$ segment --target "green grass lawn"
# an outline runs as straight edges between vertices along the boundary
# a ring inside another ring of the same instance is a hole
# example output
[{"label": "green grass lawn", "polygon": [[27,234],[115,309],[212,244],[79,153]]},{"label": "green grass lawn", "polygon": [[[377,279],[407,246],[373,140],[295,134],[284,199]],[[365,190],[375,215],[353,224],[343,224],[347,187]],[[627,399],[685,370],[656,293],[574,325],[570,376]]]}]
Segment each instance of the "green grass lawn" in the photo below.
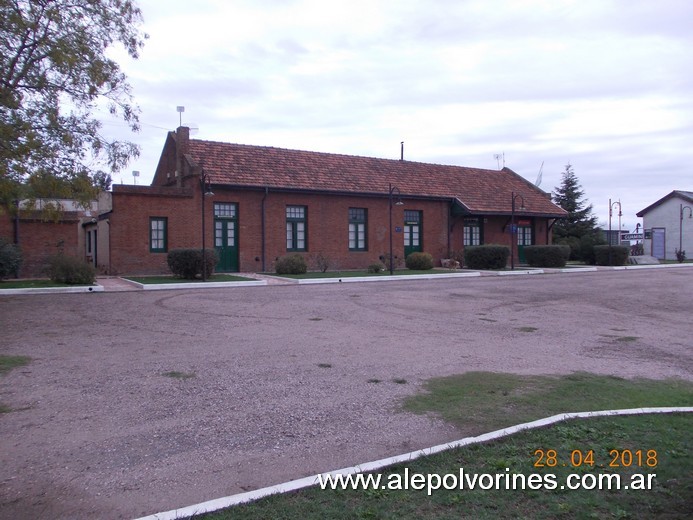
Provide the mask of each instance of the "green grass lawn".
[{"label": "green grass lawn", "polygon": [[[18,356],[0,355],[0,376],[7,373],[14,368],[20,367],[28,364],[32,359],[27,356]],[[12,409],[6,405],[0,402],[0,413],[7,413],[12,411]]]},{"label": "green grass lawn", "polygon": [[[693,428],[693,414],[652,414],[640,416],[595,418],[566,421],[544,428],[522,432],[494,441],[454,449],[381,470],[381,483],[388,489],[326,490],[315,487],[270,497],[215,513],[193,517],[212,520],[273,518],[280,519],[414,519],[579,518],[668,519],[689,518],[693,505],[693,481],[690,432]],[[403,408],[416,413],[434,413],[459,426],[460,431],[480,433],[562,412],[652,406],[693,406],[693,384],[679,380],[656,381],[640,379],[632,380],[583,374],[560,377],[530,377],[489,373],[471,373],[459,376],[430,380],[423,393],[405,400]],[[536,474],[550,482],[550,474],[556,483],[555,489],[443,489],[433,491],[393,489],[390,483],[404,482],[405,474],[458,475],[462,467],[467,474],[501,474],[501,479]],[[577,474],[589,483],[600,474],[616,474],[628,485],[633,474],[654,475],[652,490],[579,490],[561,489],[569,474]]]},{"label": "green grass lawn", "polygon": [[12,289],[35,288],[44,288],[67,287],[72,287],[82,285],[86,286],[90,284],[71,284],[59,283],[46,279],[33,279],[31,280],[15,280],[7,281],[9,280],[0,281],[0,289]]},{"label": "green grass lawn", "polygon": [[[190,280],[178,278],[171,276],[139,276],[137,277],[124,277],[128,280],[144,284],[157,284],[180,283],[203,283],[201,279]],[[253,279],[234,275],[224,274],[214,274],[206,281],[211,282],[224,282],[247,281],[254,281]]]},{"label": "green grass lawn", "polygon": [[693,406],[693,383],[677,379],[668,380],[628,379],[584,373],[576,373],[562,377],[542,376],[522,376],[510,374],[479,372],[471,372],[465,374],[429,380],[424,386],[425,391],[404,401],[404,409],[416,413],[434,413],[468,433],[477,434],[559,413],[640,407],[675,406]]}]

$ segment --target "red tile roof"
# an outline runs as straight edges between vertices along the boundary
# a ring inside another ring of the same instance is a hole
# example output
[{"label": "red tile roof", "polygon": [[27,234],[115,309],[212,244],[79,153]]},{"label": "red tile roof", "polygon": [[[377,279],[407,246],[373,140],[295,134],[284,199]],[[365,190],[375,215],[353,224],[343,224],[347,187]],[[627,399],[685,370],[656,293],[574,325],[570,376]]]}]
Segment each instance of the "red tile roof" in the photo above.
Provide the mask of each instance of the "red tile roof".
[{"label": "red tile roof", "polygon": [[[399,188],[402,196],[455,199],[472,213],[485,214],[510,214],[513,191],[523,197],[516,199],[516,211],[524,215],[537,215],[559,217],[566,215],[565,211],[552,203],[548,195],[509,169],[494,170],[324,153],[196,140],[190,140],[188,152],[191,159],[202,165],[214,184],[223,184],[242,187],[285,189],[388,196],[390,182]],[[523,199],[525,209],[519,212]]]}]

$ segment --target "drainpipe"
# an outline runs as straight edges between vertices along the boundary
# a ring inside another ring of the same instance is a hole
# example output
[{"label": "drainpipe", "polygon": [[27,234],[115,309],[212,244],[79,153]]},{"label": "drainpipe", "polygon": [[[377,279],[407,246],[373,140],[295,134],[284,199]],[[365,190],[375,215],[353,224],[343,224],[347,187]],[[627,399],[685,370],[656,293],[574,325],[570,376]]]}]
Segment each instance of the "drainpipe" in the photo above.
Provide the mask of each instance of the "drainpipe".
[{"label": "drainpipe", "polygon": [[14,225],[14,244],[18,245],[19,243],[19,200],[15,198],[14,203],[15,208]]},{"label": "drainpipe", "polygon": [[446,258],[447,258],[451,251],[451,240],[452,224],[451,219],[452,215],[453,203],[451,201],[447,217],[447,247]]},{"label": "drainpipe", "polygon": [[265,219],[265,202],[269,192],[269,189],[266,185],[264,195],[261,202],[261,244],[262,272],[266,272],[266,238],[265,234],[266,228]]}]

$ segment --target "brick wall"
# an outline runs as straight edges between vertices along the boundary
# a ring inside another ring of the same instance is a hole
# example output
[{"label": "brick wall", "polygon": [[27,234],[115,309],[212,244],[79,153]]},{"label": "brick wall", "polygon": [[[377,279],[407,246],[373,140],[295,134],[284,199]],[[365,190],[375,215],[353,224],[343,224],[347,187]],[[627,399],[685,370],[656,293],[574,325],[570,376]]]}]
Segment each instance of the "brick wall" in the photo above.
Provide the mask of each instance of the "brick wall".
[{"label": "brick wall", "polygon": [[[389,254],[389,200],[384,198],[277,192],[226,191],[216,190],[212,201],[238,203],[239,257],[241,271],[259,271],[263,269],[262,246],[262,201],[265,197],[265,270],[272,270],[273,261],[287,253],[286,244],[286,205],[307,206],[307,233],[308,251],[304,255],[308,257],[321,253],[330,258],[335,268],[346,269],[365,269],[368,265],[378,261],[379,256]],[[402,227],[404,208],[424,211],[423,248],[438,258],[447,251],[447,202],[415,201],[403,199],[404,206],[393,206],[393,227]],[[367,251],[350,251],[348,245],[348,208],[367,208]],[[401,231],[393,234],[393,255],[402,258],[404,250],[403,235]],[[212,229],[213,217],[210,210],[208,229]],[[212,231],[209,240],[213,238]]]},{"label": "brick wall", "polygon": [[[21,218],[19,222],[19,245],[22,252],[23,260],[19,275],[23,278],[45,277],[45,271],[50,257],[62,251],[65,254],[82,258],[83,252],[79,242],[79,220],[71,220],[56,222],[44,222],[37,219]],[[11,242],[14,242],[14,227],[12,218],[9,214],[5,213],[0,216],[0,236]]]},{"label": "brick wall", "polygon": [[[306,206],[307,210],[307,232],[308,250],[304,254],[309,261],[319,252],[330,258],[333,269],[363,269],[389,253],[389,202],[387,197],[375,197],[296,193],[292,192],[240,190],[215,186],[213,196],[205,197],[206,247],[214,247],[214,202],[237,204],[237,235],[239,254],[239,270],[247,272],[272,271],[275,260],[286,254],[286,205]],[[199,186],[195,177],[188,177],[183,188],[155,186],[151,187],[116,186],[114,190],[113,211],[110,217],[110,262],[112,274],[146,274],[167,273],[166,253],[150,252],[149,222],[152,217],[168,218],[168,249],[201,247],[201,203]],[[463,227],[461,218],[456,220],[448,238],[449,216],[449,202],[403,198],[404,206],[393,206],[393,227],[403,228],[404,209],[423,211],[422,249],[432,254],[437,266],[450,249],[463,250]],[[367,251],[350,251],[348,247],[348,208],[367,208]],[[483,217],[484,243],[510,245],[510,235],[502,229],[508,222],[508,217]],[[535,244],[546,244],[546,223],[544,219],[532,219]],[[393,254],[403,262],[404,237],[402,231],[393,233]],[[263,263],[263,232],[262,228],[263,200],[265,219],[265,247]]]},{"label": "brick wall", "polygon": [[166,253],[150,252],[150,217],[164,217],[168,219],[168,249],[187,247],[199,247],[199,228],[193,224],[199,221],[199,197],[195,197],[192,191],[178,188],[142,187],[115,185],[113,191],[113,211],[109,216],[110,246],[110,274],[155,274],[168,272]]},{"label": "brick wall", "polygon": [[[254,272],[263,270],[262,212],[265,205],[265,243],[264,268],[271,271],[274,260],[286,254],[286,205],[307,206],[308,257],[320,253],[328,256],[336,267],[343,269],[365,268],[389,252],[389,203],[387,198],[325,195],[224,189],[215,186],[213,196],[205,197],[206,231],[206,243],[209,248],[214,246],[214,202],[237,203],[237,236],[239,248],[239,270]],[[175,188],[118,186],[114,189],[113,212],[110,216],[110,265],[112,274],[151,274],[168,272],[165,253],[150,252],[149,225],[151,216],[168,218],[168,250],[176,248],[201,247],[201,207],[199,187],[194,191],[195,180],[188,179],[189,187],[179,190]],[[411,200],[403,199],[404,206],[393,206],[393,227],[403,227],[403,209],[423,210],[423,250],[433,254],[437,262],[448,250],[448,202]],[[348,211],[351,207],[367,209],[368,250],[362,252],[348,251]],[[404,251],[402,231],[393,234],[393,254],[402,260]]]}]

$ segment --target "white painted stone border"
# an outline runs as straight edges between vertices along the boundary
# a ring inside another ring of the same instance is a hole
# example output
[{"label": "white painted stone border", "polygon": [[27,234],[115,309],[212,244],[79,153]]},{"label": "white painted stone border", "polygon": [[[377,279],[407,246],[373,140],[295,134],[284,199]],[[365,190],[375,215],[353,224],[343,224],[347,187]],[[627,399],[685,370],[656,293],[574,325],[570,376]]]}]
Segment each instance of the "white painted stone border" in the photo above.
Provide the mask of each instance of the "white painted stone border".
[{"label": "white painted stone border", "polygon": [[81,293],[104,292],[104,287],[99,285],[94,285],[90,286],[58,287],[43,287],[27,288],[5,289],[0,289],[0,295],[11,295],[34,294],[54,294]]},{"label": "white painted stone border", "polygon": [[526,275],[544,274],[544,269],[522,269],[520,270],[501,271],[497,271],[497,276],[518,275],[523,275],[528,274]]},{"label": "white painted stone border", "polygon": [[[526,430],[538,428],[571,419],[611,416],[649,414],[656,413],[674,413],[678,412],[687,413],[693,412],[693,407],[656,407],[569,413],[564,413],[480,435],[400,455],[320,474],[321,475],[344,475],[371,472],[396,464],[413,460],[451,449],[501,438]],[[186,507],[143,517],[135,520],[174,520],[191,516],[198,514],[207,513],[259,499],[266,496],[293,491],[313,486],[318,484],[318,474],[284,483],[209,501]]]},{"label": "white painted stone border", "polygon": [[126,278],[122,278],[140,289],[145,290],[158,290],[181,289],[196,289],[231,287],[260,286],[264,286],[268,285],[267,280],[238,281],[220,282],[187,282],[175,283],[145,284]]},{"label": "white painted stone border", "polygon": [[343,283],[354,282],[378,282],[400,280],[422,280],[420,279],[432,280],[446,278],[455,278],[478,277],[482,274],[478,272],[468,272],[464,273],[452,273],[430,274],[411,275],[373,276],[349,277],[317,278],[293,279],[299,284]]},{"label": "white painted stone border", "polygon": [[560,268],[559,267],[558,272],[563,273],[573,273],[594,272],[598,271],[598,269],[595,265],[595,267],[581,267],[567,268],[569,267],[564,268]]}]

